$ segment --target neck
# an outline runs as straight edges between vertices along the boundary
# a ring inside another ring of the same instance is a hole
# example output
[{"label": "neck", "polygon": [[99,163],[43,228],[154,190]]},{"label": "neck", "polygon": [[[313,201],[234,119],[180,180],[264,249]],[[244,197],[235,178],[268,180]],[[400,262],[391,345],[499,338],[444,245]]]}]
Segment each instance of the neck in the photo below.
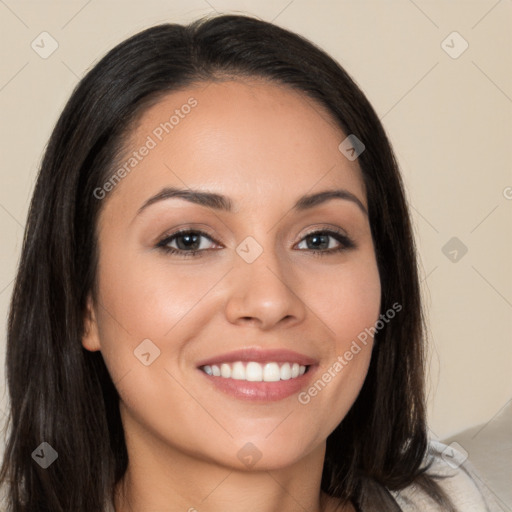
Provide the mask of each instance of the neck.
[{"label": "neck", "polygon": [[164,510],[168,512],[215,512],[233,510],[243,510],[247,512],[295,512],[300,509],[315,512],[349,512],[354,510],[351,505],[342,506],[322,492],[320,488],[325,449],[325,443],[291,466],[275,469],[243,471],[214,463],[180,451],[158,441],[153,436],[145,435],[126,439],[130,463],[123,478],[116,489],[115,512],[141,512],[151,510]]}]

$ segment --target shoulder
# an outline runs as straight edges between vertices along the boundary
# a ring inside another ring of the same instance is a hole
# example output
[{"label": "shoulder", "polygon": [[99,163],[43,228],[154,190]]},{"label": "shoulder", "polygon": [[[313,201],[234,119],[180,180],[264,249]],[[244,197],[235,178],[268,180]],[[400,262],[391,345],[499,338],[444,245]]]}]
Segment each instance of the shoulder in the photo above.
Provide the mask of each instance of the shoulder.
[{"label": "shoulder", "polygon": [[[467,455],[457,451],[454,447],[446,445],[440,442],[431,440],[429,444],[429,450],[426,462],[431,464],[426,473],[436,481],[450,498],[457,511],[464,512],[493,512],[501,510],[493,499],[491,494],[481,478],[467,459]],[[442,512],[442,508],[438,505],[421,489],[413,484],[399,491],[392,491],[391,493],[404,512]]]},{"label": "shoulder", "polygon": [[113,503],[112,500],[108,499],[110,500],[106,500],[104,506],[104,512],[115,512],[115,508]]}]

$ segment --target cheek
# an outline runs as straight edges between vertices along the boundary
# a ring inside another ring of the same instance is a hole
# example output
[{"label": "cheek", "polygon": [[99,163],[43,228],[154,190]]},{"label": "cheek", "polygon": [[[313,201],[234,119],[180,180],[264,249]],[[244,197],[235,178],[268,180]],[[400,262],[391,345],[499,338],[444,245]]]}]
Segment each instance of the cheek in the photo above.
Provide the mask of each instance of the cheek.
[{"label": "cheek", "polygon": [[140,370],[141,362],[136,359],[138,353],[148,353],[140,347],[149,347],[151,353],[159,356],[150,367],[166,367],[185,364],[185,351],[189,339],[195,336],[219,308],[219,304],[211,304],[212,290],[225,272],[227,268],[210,267],[185,263],[173,264],[163,255],[131,252],[130,254],[119,251],[120,243],[113,238],[102,245],[104,249],[98,274],[101,293],[97,316],[101,348],[106,364],[115,384],[131,371],[130,380],[134,379],[137,373],[132,370]]},{"label": "cheek", "polygon": [[129,333],[134,340],[142,337],[160,339],[166,336],[178,322],[190,314],[202,298],[218,279],[213,272],[197,272],[197,265],[184,265],[185,268],[167,263],[165,257],[154,255],[136,255],[117,259],[112,251],[112,256],[104,259],[100,273],[100,286],[104,303],[108,305],[110,316],[109,322],[115,321],[118,329],[124,330],[125,335]]},{"label": "cheek", "polygon": [[299,401],[312,415],[325,418],[322,430],[324,435],[333,430],[345,416],[357,397],[366,377],[372,353],[374,329],[380,313],[381,293],[380,279],[377,265],[374,257],[367,257],[340,268],[336,272],[315,280],[316,294],[311,292],[308,299],[312,308],[327,327],[326,343],[328,355],[317,370],[313,384],[299,396]]},{"label": "cheek", "polygon": [[359,334],[364,333],[367,328],[374,326],[379,317],[381,302],[381,289],[380,278],[376,262],[372,255],[364,255],[357,259],[351,260],[345,265],[340,265],[335,272],[326,273],[310,278],[310,292],[307,299],[311,304],[312,308],[324,322],[328,329],[328,335],[333,339],[332,348],[336,350],[336,355],[342,354],[350,345],[352,340],[356,339]]}]

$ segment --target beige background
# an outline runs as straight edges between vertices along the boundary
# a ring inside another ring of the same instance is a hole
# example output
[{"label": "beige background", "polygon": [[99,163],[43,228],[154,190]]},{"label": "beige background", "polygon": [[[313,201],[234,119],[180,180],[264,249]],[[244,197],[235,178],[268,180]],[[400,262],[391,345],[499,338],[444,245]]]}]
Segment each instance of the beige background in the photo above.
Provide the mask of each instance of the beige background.
[{"label": "beige background", "polygon": [[[212,11],[251,13],[308,37],[335,57],[358,82],[381,118],[398,155],[414,216],[414,226],[421,255],[422,283],[430,324],[431,352],[429,388],[429,411],[432,436],[443,439],[471,426],[490,424],[512,398],[512,143],[512,83],[512,0],[444,1],[440,0],[346,1],[269,0],[261,1],[212,0],[178,1],[40,1],[0,0],[1,66],[0,70],[1,148],[0,183],[0,297],[1,409],[7,406],[4,369],[6,315],[22,241],[25,218],[38,166],[50,132],[77,81],[113,46],[141,29],[163,22],[187,22]],[[59,43],[56,51],[45,60],[30,47],[45,30]],[[455,247],[442,248],[454,236],[469,249],[465,255],[450,253]],[[454,59],[466,40],[469,47]]]}]

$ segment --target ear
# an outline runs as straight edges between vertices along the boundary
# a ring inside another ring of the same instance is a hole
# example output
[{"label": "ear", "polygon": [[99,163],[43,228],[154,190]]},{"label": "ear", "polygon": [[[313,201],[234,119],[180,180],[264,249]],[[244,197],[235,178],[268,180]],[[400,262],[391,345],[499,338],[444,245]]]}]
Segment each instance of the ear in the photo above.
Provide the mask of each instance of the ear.
[{"label": "ear", "polygon": [[84,348],[90,351],[97,351],[101,349],[98,328],[94,306],[91,294],[89,294],[84,318],[84,332],[82,340],[82,344]]}]

